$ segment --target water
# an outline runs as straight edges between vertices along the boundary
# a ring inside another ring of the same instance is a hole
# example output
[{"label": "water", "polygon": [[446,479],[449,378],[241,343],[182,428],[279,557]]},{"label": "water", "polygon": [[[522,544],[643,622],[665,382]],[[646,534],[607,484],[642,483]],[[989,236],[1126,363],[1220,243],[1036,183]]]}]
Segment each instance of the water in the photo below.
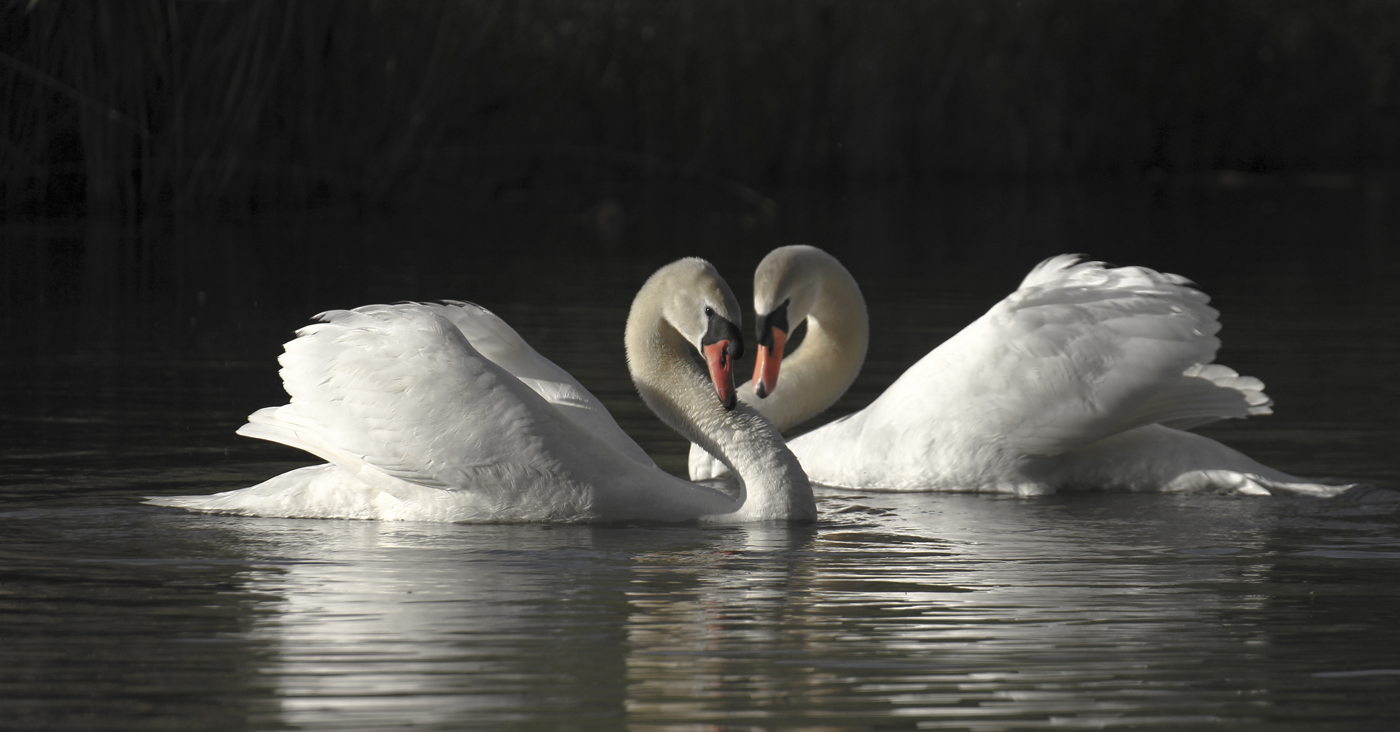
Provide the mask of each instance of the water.
[{"label": "water", "polygon": [[[1397,486],[1397,256],[1388,189],[1359,186],[1342,190],[1299,187],[1133,195],[1119,191],[946,192],[924,199],[884,192],[781,200],[782,219],[767,230],[725,201],[638,203],[620,243],[575,222],[533,224],[525,208],[462,231],[404,219],[353,226],[315,219],[141,240],[99,229],[8,229],[0,463],[0,730],[523,729],[756,730],[1132,728],[1388,729],[1400,712],[1400,502],[1365,496],[1343,499],[1088,495],[1024,499],[821,491],[819,524],[699,527],[471,526],[220,518],[140,505],[142,495],[210,492],[251,484],[310,459],[231,434],[250,410],[281,402],[274,358],[292,329],[323,308],[405,298],[467,297],[493,308],[596,392],[664,467],[682,470],[685,446],[642,407],[626,381],[619,336],[630,294],[652,268],[684,253],[712,257],[747,301],[745,274],[770,245],[803,240],[826,246],[850,263],[872,304],[873,346],[865,374],[832,414],[859,408],[924,351],[997,300],[1041,257],[1066,250],[1181,272],[1202,282],[1224,314],[1222,362],[1266,380],[1277,414],[1203,430],[1282,470]],[[511,244],[480,255],[482,241]],[[181,257],[140,259],[137,250]]]},{"label": "water", "polygon": [[957,496],[827,496],[819,527],[611,528],[518,526],[474,527],[182,516],[136,508],[29,510],[6,514],[4,712],[11,729],[180,729],[587,728],[683,729],[972,727],[985,729],[1222,721],[1271,729],[1374,721],[1394,712],[1399,549],[1392,513],[1364,507],[1209,497],[1108,497],[1011,501]]}]

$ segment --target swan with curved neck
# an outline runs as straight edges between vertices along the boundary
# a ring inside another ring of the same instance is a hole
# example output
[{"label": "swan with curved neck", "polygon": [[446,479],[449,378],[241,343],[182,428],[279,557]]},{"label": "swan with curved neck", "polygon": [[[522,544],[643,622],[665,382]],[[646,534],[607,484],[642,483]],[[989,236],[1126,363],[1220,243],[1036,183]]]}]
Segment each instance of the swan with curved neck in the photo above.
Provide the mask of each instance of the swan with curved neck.
[{"label": "swan with curved neck", "polygon": [[[845,393],[859,373],[865,359],[869,338],[868,316],[865,301],[853,276],[835,257],[809,244],[779,247],[764,258],[754,273],[754,296],[758,347],[752,380],[738,389],[738,398],[758,410],[783,432],[826,410]],[[724,465],[697,443],[692,444],[689,460],[690,476],[699,481],[728,473]],[[806,331],[799,347],[786,357],[783,352],[789,336],[805,321]],[[783,387],[777,389],[780,368]]]},{"label": "swan with curved neck", "polygon": [[[788,429],[827,409],[848,389],[861,369],[868,348],[869,328],[865,302],[854,278],[835,258],[814,246],[798,245],[777,249],[766,257],[755,272],[755,313],[760,313],[757,324],[758,348],[751,388],[742,392],[757,397],[754,401],[779,430]],[[808,327],[801,346],[784,363],[783,352],[790,329],[804,322]],[[781,365],[784,387],[780,392],[776,387]]]},{"label": "swan with curved neck", "polygon": [[[741,478],[740,498],[669,475],[657,468],[616,425],[597,400],[566,373],[531,349],[509,326],[488,311],[466,303],[378,305],[325,313],[286,345],[281,372],[291,403],[255,413],[239,433],[299,447],[330,462],[288,472],[250,488],[213,495],[151,499],[150,503],[204,511],[261,516],[474,522],[567,521],[812,521],[817,514],[809,482],[782,438],[754,408],[735,399],[731,365],[743,349],[738,302],[710,263],[692,257],[666,265],[648,279],[633,301],[625,332],[628,368],[642,397],[664,422],[714,453]],[[691,360],[690,349],[701,353],[706,371]]]},{"label": "swan with curved neck", "polygon": [[[973,491],[1037,494],[1066,490],[1175,491],[1221,489],[1250,494],[1291,493],[1334,496],[1350,486],[1325,485],[1269,468],[1214,440],[1184,430],[1209,422],[1272,413],[1262,382],[1212,362],[1219,346],[1217,313],[1185,278],[1138,267],[1111,268],[1063,254],[1037,265],[1013,294],[920,360],[865,409],[797,437],[788,443],[813,482],[842,487],[896,491]],[[739,393],[784,430],[824,410],[846,390],[860,369],[869,333],[862,295],[848,271],[833,257],[811,246],[794,246],[770,252],[755,272],[755,306],[760,330],[755,379]],[[725,469],[695,447],[691,454],[691,476],[708,479]],[[785,336],[806,318],[809,336],[790,357],[782,354]],[[820,340],[810,340],[816,322]]]}]

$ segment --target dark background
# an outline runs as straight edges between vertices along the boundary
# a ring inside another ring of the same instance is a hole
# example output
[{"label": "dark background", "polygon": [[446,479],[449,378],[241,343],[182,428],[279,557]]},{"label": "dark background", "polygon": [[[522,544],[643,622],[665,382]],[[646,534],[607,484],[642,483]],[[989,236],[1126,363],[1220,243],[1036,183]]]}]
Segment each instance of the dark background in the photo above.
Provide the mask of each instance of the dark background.
[{"label": "dark background", "polygon": [[569,303],[569,287],[529,291],[532,267],[585,273],[578,286],[609,291],[623,308],[646,273],[678,255],[702,255],[717,262],[743,300],[752,265],[773,246],[807,241],[833,250],[865,281],[943,277],[987,279],[986,292],[1005,293],[1039,258],[1064,251],[1181,272],[1207,285],[1241,275],[1296,279],[1298,287],[1346,287],[1384,304],[1397,261],[1392,213],[1400,140],[1395,59],[1400,57],[1400,2],[1221,0],[653,1],[511,0],[276,2],[0,0],[0,298],[6,327],[30,328],[36,312],[67,314],[44,338],[114,339],[103,319],[269,331],[278,340],[316,311],[377,300],[465,297],[488,303]]},{"label": "dark background", "polygon": [[913,185],[960,179],[1037,180],[1201,174],[1227,170],[1255,173],[1372,172],[1394,168],[1400,151],[1394,61],[1400,53],[1400,6],[1390,1],[1133,0],[731,1],[430,0],[311,2],[138,0],[117,3],[5,0],[0,11],[0,206],[8,218],[91,213],[130,219],[185,210],[233,215],[349,203],[362,208],[406,206],[444,185],[493,181],[495,194],[546,183],[566,169],[586,168],[595,187],[644,174],[693,178],[754,202],[750,187],[887,182]]}]

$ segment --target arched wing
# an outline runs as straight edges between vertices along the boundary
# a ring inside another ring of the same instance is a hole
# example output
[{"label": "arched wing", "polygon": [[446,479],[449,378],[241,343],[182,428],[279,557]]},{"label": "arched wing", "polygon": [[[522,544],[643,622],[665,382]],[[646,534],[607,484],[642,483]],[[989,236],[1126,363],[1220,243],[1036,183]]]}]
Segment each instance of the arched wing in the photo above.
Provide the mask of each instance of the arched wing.
[{"label": "arched wing", "polygon": [[[366,482],[393,494],[402,489],[398,480],[438,489],[478,491],[489,501],[492,493],[537,485],[540,475],[565,476],[574,464],[602,465],[626,459],[585,431],[504,368],[481,354],[454,324],[431,305],[372,305],[349,311],[331,311],[318,316],[324,321],[299,330],[297,338],[286,344],[281,373],[291,403],[254,413],[238,433],[302,448],[357,474]],[[566,490],[568,480],[552,480]]]},{"label": "arched wing", "polygon": [[1219,346],[1217,312],[1207,304],[1209,299],[1182,277],[1137,267],[1109,268],[1098,262],[1080,262],[1073,256],[1061,256],[1043,262],[1026,278],[1023,287],[915,364],[876,403],[875,423],[924,419],[931,425],[928,439],[1002,444],[1025,454],[1052,454],[1088,444],[1106,436],[1151,423],[1185,428],[1218,419],[1270,413],[1260,382],[1211,363]]}]

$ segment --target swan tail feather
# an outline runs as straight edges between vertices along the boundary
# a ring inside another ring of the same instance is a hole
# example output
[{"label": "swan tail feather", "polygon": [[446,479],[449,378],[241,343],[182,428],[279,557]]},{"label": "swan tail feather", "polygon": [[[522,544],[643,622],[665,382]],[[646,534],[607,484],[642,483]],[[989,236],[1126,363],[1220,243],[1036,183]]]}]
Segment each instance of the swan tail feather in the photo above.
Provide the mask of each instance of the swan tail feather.
[{"label": "swan tail feather", "polygon": [[1238,473],[1233,475],[1233,488],[1235,492],[1244,495],[1289,495],[1319,498],[1335,498],[1346,496],[1350,498],[1361,498],[1370,491],[1378,490],[1371,486],[1363,484],[1336,482],[1323,478],[1311,478],[1288,481],[1273,479],[1253,474]]},{"label": "swan tail feather", "polygon": [[1162,492],[1175,493],[1208,491],[1232,493],[1238,495],[1269,496],[1289,495],[1316,498],[1335,498],[1344,496],[1359,500],[1387,499],[1400,500],[1400,493],[1376,488],[1369,485],[1328,478],[1292,476],[1257,464],[1252,468],[1205,468],[1183,472],[1161,486]]}]

